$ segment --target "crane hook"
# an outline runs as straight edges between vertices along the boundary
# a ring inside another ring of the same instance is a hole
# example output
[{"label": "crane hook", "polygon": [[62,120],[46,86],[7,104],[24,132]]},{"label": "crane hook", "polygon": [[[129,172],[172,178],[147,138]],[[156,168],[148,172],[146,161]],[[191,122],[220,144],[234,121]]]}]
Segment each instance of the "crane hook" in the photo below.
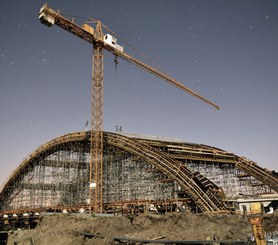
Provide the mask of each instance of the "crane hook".
[{"label": "crane hook", "polygon": [[118,58],[118,56],[116,54],[114,60],[115,65],[117,65],[119,63]]},{"label": "crane hook", "polygon": [[117,66],[119,63],[118,57],[116,54],[114,60],[116,72],[116,81],[117,79]]}]

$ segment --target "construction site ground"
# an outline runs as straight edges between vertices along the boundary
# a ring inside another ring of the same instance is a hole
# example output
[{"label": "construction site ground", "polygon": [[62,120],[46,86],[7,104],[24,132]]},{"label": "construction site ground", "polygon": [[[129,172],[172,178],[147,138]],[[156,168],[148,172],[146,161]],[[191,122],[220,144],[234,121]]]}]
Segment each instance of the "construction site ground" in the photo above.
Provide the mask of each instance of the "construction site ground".
[{"label": "construction site ground", "polygon": [[[63,245],[88,244],[118,244],[113,241],[113,237],[120,237],[155,240],[155,239],[176,240],[246,240],[248,235],[252,234],[252,228],[248,221],[248,216],[233,214],[194,214],[190,212],[178,213],[161,215],[151,214],[142,214],[134,216],[108,217],[91,217],[87,214],[54,214],[42,215],[42,220],[35,229],[28,230],[19,230],[9,231],[9,236],[8,245],[16,244],[20,245],[31,244],[38,244],[42,245],[47,244]],[[278,212],[274,213],[264,215],[264,228],[266,232],[278,232]],[[91,234],[91,237],[84,236],[84,234]]]}]

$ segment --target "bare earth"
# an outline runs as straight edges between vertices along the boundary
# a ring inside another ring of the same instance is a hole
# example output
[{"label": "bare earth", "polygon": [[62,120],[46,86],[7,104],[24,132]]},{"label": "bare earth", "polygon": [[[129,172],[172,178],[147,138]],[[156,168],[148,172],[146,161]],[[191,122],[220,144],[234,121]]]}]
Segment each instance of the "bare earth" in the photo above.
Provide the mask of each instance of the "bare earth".
[{"label": "bare earth", "polygon": [[[229,214],[195,214],[188,212],[180,214],[152,215],[151,214],[141,215],[130,217],[90,217],[87,215],[71,215],[65,214],[45,215],[36,229],[32,230],[21,230],[13,231],[9,238],[8,245],[12,245],[16,241],[20,245],[38,244],[42,245],[49,244],[61,245],[90,244],[112,244],[113,237],[122,237],[144,239],[153,239],[162,238],[168,240],[246,240],[248,234],[252,234],[251,226],[248,221],[248,218],[241,215]],[[264,221],[265,232],[278,231],[278,212],[264,216]],[[81,233],[88,233],[96,235],[92,238],[85,238]]]}]

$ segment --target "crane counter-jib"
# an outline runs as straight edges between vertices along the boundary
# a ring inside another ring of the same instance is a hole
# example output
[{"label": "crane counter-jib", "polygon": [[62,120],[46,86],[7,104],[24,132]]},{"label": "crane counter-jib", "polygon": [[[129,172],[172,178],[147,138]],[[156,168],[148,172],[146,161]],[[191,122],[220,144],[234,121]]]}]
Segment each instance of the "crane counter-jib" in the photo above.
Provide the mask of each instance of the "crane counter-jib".
[{"label": "crane counter-jib", "polygon": [[84,40],[90,42],[88,43],[94,44],[96,41],[94,34],[94,28],[84,23],[82,27],[62,16],[57,12],[51,9],[45,4],[40,10],[39,15],[39,19],[41,23],[49,27],[50,27],[55,24],[56,25],[77,36]]},{"label": "crane counter-jib", "polygon": [[57,12],[56,12],[45,5],[40,9],[39,15],[39,19],[41,23],[49,27],[53,26],[54,24],[58,26],[87,41],[92,44],[94,44],[97,42],[102,45],[105,49],[109,50],[112,46],[112,50],[116,49],[117,50],[123,52],[123,47],[118,44],[117,43],[117,39],[109,34],[104,35],[99,41],[96,37],[94,28],[89,25],[85,23],[81,26],[80,26],[66,18],[62,16]]}]

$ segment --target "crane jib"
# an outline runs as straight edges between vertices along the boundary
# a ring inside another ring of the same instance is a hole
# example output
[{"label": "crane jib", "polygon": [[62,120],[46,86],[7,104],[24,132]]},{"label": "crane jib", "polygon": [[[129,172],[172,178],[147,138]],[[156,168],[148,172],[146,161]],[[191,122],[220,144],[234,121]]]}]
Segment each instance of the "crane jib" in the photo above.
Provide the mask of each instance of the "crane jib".
[{"label": "crane jib", "polygon": [[[189,94],[194,97],[210,105],[219,111],[220,107],[204,97],[200,95],[196,92],[190,89],[175,79],[161,72],[156,69],[133,57],[129,55],[124,52],[122,47],[116,44],[110,44],[110,43],[100,39],[96,40],[94,29],[85,23],[82,27],[64,17],[57,12],[44,5],[41,9],[39,14],[39,18],[41,22],[49,27],[55,24],[88,42],[92,44],[98,43],[98,44],[103,46],[103,48],[116,55],[144,70],[156,76],[165,81]],[[113,38],[111,35],[107,34],[108,38]]]}]

